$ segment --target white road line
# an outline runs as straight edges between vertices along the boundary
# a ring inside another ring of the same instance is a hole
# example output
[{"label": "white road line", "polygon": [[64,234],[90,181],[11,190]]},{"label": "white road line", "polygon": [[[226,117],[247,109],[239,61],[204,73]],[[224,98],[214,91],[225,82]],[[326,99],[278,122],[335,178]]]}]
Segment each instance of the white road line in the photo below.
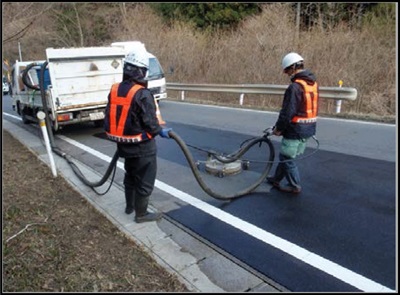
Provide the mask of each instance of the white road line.
[{"label": "white road line", "polygon": [[[341,266],[322,257],[296,245],[290,242],[251,224],[204,202],[163,182],[156,180],[155,187],[169,194],[226,223],[261,241],[274,247],[324,272],[331,275],[340,280],[365,292],[395,292],[395,291]],[[74,140],[61,135],[56,135],[61,139],[107,162],[111,162],[112,158],[97,151]],[[117,168],[125,169],[121,162],[117,162]]]},{"label": "white road line", "polygon": [[21,117],[13,115],[3,112],[3,115],[5,115],[13,118],[18,120],[22,121]]}]

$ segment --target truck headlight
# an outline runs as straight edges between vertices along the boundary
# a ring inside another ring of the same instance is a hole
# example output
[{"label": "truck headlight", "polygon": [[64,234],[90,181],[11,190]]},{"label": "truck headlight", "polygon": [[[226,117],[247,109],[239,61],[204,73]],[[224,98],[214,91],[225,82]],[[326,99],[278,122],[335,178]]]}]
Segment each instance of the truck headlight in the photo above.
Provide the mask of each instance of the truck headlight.
[{"label": "truck headlight", "polygon": [[162,85],[160,88],[160,93],[165,93],[166,91],[166,85]]}]

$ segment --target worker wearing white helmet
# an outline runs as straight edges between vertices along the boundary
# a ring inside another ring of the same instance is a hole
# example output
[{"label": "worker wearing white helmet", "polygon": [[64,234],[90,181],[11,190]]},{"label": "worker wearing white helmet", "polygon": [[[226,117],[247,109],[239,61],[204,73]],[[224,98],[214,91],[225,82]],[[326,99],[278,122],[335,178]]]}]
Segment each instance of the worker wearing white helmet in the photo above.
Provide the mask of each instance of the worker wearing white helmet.
[{"label": "worker wearing white helmet", "polygon": [[149,59],[147,51],[141,50],[128,53],[124,61],[122,82],[113,85],[109,94],[105,113],[104,128],[109,139],[116,142],[119,156],[125,158],[125,172],[124,181],[126,205],[125,213],[130,214],[135,210],[135,221],[139,223],[158,220],[162,215],[158,213],[151,213],[147,211],[150,196],[154,188],[157,168],[157,150],[154,138],[158,135],[165,138],[170,138],[168,133],[172,128],[163,128],[159,123],[156,113],[156,107],[154,98],[147,86],[146,78],[149,67]]},{"label": "worker wearing white helmet", "polygon": [[[129,52],[126,56],[124,60],[124,65],[123,72],[125,78],[131,78],[144,84],[145,84],[145,78],[147,74],[149,67],[149,57],[147,51],[143,50],[135,51]],[[125,77],[126,74],[129,77]]]},{"label": "worker wearing white helmet", "polygon": [[[274,176],[267,177],[267,181],[280,191],[292,193],[296,194],[301,192],[300,177],[299,171],[296,163],[294,159],[305,151],[307,140],[316,134],[316,124],[318,109],[319,90],[315,75],[309,70],[304,69],[304,60],[298,53],[292,52],[284,56],[282,60],[282,71],[289,76],[292,83],[288,87],[285,92],[281,110],[278,118],[273,130],[273,134],[277,136],[282,136],[281,145],[279,156],[280,161],[276,169]],[[289,183],[284,187],[279,183],[285,178]]]},{"label": "worker wearing white helmet", "polygon": [[292,52],[288,54],[284,56],[284,57],[282,60],[282,68],[284,71],[288,69],[293,66],[297,65],[299,67],[304,63],[304,59],[298,54],[294,52]]}]

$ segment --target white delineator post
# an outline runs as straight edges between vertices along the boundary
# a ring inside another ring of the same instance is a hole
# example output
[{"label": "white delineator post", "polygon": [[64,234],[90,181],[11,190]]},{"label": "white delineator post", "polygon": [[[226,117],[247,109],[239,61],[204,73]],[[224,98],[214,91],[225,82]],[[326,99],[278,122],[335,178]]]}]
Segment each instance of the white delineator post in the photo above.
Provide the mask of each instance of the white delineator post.
[{"label": "white delineator post", "polygon": [[40,126],[42,131],[47,151],[49,156],[52,173],[54,177],[57,177],[57,173],[55,164],[53,156],[50,145],[49,137],[47,132],[45,120],[45,113],[41,111],[40,110],[37,114],[37,118],[39,119]]}]

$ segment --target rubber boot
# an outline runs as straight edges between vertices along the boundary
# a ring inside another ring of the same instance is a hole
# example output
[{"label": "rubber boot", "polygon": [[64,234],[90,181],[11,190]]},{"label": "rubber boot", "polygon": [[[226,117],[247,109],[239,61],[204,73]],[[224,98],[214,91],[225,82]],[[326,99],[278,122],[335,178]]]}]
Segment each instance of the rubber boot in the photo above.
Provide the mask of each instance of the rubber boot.
[{"label": "rubber boot", "polygon": [[125,212],[126,214],[130,214],[133,213],[135,206],[135,192],[133,188],[125,187],[125,193],[126,205]]},{"label": "rubber boot", "polygon": [[138,223],[149,222],[158,220],[162,217],[161,213],[151,213],[147,211],[147,209],[149,201],[150,196],[136,196],[135,203],[135,213],[136,211],[135,222]]}]

